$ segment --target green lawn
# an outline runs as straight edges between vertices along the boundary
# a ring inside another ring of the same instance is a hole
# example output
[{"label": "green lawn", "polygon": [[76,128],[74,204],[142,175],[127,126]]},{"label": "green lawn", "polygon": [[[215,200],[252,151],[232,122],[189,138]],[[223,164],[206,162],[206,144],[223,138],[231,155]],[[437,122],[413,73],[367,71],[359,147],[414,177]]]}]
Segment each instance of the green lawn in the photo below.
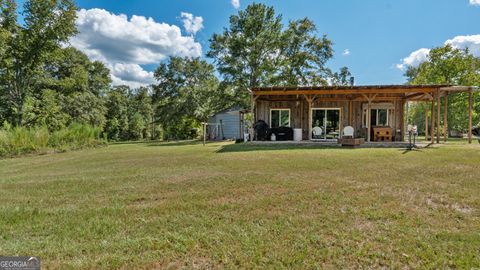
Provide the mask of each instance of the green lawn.
[{"label": "green lawn", "polygon": [[354,149],[272,146],[262,147],[217,143],[204,146],[189,142],[164,144],[122,144],[74,152],[0,160],[0,255],[40,255],[44,269],[64,269],[213,268],[308,268],[480,268],[480,147],[477,142],[471,145],[457,144],[408,152],[398,149]]}]

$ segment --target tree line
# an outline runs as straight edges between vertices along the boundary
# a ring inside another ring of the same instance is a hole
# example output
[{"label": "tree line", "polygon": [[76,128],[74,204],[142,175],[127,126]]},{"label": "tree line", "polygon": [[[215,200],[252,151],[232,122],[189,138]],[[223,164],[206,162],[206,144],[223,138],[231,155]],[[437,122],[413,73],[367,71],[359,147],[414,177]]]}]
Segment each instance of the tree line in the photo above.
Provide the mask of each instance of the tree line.
[{"label": "tree line", "polygon": [[[133,90],[127,86],[112,86],[109,69],[101,62],[91,60],[82,52],[68,45],[68,40],[77,33],[75,22],[77,8],[72,0],[25,0],[20,21],[17,3],[13,0],[0,0],[0,123],[25,127],[47,127],[50,131],[60,130],[73,124],[86,124],[100,128],[109,140],[170,139],[183,139],[195,137],[197,128],[215,112],[236,105],[249,108],[249,89],[262,86],[318,86],[331,84],[344,85],[349,83],[351,75],[347,67],[334,72],[325,65],[333,56],[332,42],[326,35],[319,35],[316,25],[308,18],[293,20],[285,24],[281,15],[276,13],[273,7],[254,3],[230,17],[229,24],[222,32],[212,35],[206,55],[211,61],[199,58],[171,57],[160,63],[154,74],[155,84]],[[461,81],[457,75],[445,74],[445,78],[436,75],[443,72],[432,57],[429,62],[408,70],[406,74],[410,83],[439,83],[448,82],[478,85],[478,66]],[[469,64],[465,63],[456,67],[460,74]],[[458,52],[449,48],[463,57],[469,56],[468,52]],[[432,63],[435,68],[428,68],[428,63]],[[453,62],[465,60],[457,57]]]},{"label": "tree line", "polygon": [[213,35],[207,55],[212,63],[200,58],[171,57],[160,64],[154,73],[156,84],[131,90],[128,86],[112,86],[108,68],[100,61],[91,61],[84,53],[67,45],[69,39],[77,33],[75,22],[77,8],[72,0],[29,0],[25,2],[22,13],[23,23],[19,19],[18,9],[15,0],[0,0],[0,122],[29,127],[45,126],[52,131],[64,128],[75,123],[83,123],[102,128],[109,140],[132,140],[161,137],[182,139],[195,136],[195,129],[217,111],[236,105],[249,107],[248,89],[259,86],[274,85],[326,85],[330,83],[347,83],[350,73],[346,67],[334,73],[324,65],[333,55],[332,42],[324,35],[318,36],[315,24],[308,18],[291,21],[285,26],[282,21],[282,16],[276,14],[274,8],[261,4],[252,4],[230,17],[229,25],[222,33]]}]

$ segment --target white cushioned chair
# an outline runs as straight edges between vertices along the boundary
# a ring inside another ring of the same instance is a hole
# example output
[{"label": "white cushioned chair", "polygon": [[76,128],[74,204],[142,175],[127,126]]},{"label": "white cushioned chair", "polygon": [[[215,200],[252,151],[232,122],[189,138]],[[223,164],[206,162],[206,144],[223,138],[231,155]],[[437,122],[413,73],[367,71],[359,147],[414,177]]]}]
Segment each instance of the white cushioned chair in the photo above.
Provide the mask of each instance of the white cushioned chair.
[{"label": "white cushioned chair", "polygon": [[354,138],[354,128],[350,126],[346,126],[343,130],[343,137],[349,137]]},{"label": "white cushioned chair", "polygon": [[321,128],[317,126],[315,127],[313,127],[312,131],[313,135],[313,139],[315,139],[317,137],[321,137],[321,136],[323,132],[322,128]]}]

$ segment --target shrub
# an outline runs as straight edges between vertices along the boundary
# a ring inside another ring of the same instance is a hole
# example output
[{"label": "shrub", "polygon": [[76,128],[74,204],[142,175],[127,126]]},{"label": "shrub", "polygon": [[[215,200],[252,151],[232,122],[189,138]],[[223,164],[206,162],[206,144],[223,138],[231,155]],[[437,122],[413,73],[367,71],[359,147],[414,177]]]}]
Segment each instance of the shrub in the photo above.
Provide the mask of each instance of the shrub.
[{"label": "shrub", "polygon": [[49,136],[48,128],[44,127],[32,128],[32,129],[20,127],[11,127],[6,124],[0,132],[0,156],[11,156],[25,153],[40,152],[47,150],[48,146]]},{"label": "shrub", "polygon": [[94,147],[99,145],[103,143],[100,136],[101,134],[101,130],[100,128],[87,125],[77,124],[73,124],[69,126],[69,127],[52,133],[49,143],[52,147],[58,150],[80,149],[86,147]]},{"label": "shrub", "polygon": [[94,147],[102,144],[106,141],[100,138],[101,132],[100,128],[79,124],[73,124],[66,128],[50,133],[46,126],[29,128],[25,127],[12,127],[7,124],[0,130],[0,157],[20,155],[20,154],[39,153],[50,151],[63,151],[73,149],[78,149],[86,147]]}]

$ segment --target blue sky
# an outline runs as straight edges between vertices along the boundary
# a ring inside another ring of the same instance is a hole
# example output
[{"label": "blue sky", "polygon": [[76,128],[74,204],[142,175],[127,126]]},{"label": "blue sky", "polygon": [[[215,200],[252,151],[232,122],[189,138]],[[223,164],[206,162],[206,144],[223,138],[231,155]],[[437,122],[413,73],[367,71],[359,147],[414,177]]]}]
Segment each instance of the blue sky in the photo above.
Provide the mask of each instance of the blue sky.
[{"label": "blue sky", "polygon": [[[276,1],[258,1],[275,7],[277,13],[282,13],[284,21],[308,17],[317,24],[319,35],[325,34],[334,42],[335,56],[327,65],[335,70],[342,66],[348,66],[355,77],[356,84],[400,84],[405,82],[402,69],[410,64],[414,65],[423,60],[429,48],[443,45],[448,40],[458,47],[469,47],[475,55],[480,56],[480,0],[371,0],[367,1],[353,0],[336,1],[332,0],[278,0]],[[229,0],[121,0],[77,0],[80,9],[85,9],[84,19],[80,25],[85,37],[77,39],[73,44],[86,52],[90,56],[108,63],[113,71],[118,83],[129,82],[148,83],[152,71],[162,57],[174,54],[181,55],[204,55],[208,50],[208,41],[213,33],[219,32],[228,25],[229,15],[239,12]],[[181,30],[181,35],[165,42],[181,43],[183,47],[177,47],[171,44],[159,51],[147,53],[144,60],[141,51],[128,57],[115,57],[115,53],[123,53],[122,41],[131,42],[124,49],[147,47],[152,45],[142,37],[138,37],[139,43],[132,42],[138,38],[127,31],[136,32],[127,27],[133,15],[151,17],[154,22],[147,23],[143,21],[134,24],[139,36],[143,33],[149,33],[149,39],[157,35],[155,31],[167,31],[159,25],[164,23],[171,27],[178,26]],[[192,14],[192,18],[201,17],[200,26],[196,20],[197,28],[189,33],[184,29],[181,12]],[[116,18],[120,14],[126,14],[123,26],[115,27],[113,23],[108,26],[98,26],[104,16]],[[110,37],[93,45],[104,36],[122,30],[126,33],[119,33],[120,37]],[[253,1],[239,0],[241,10]],[[93,8],[104,9],[104,13],[87,12]],[[112,28],[99,35],[98,27]],[[141,27],[147,27],[144,32]],[[349,54],[344,54],[347,49]]]}]

